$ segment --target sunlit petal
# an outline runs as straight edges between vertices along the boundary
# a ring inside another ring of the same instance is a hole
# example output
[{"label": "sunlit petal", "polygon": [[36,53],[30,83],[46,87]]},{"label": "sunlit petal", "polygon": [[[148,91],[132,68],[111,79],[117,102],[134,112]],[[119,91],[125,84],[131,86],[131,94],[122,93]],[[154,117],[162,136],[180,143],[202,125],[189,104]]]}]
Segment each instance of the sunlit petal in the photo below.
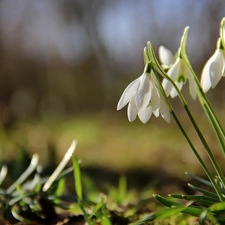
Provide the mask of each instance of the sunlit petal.
[{"label": "sunlit petal", "polygon": [[154,112],[153,110],[153,114],[156,116],[154,117],[159,117],[160,113],[159,108],[157,108]]},{"label": "sunlit petal", "polygon": [[135,120],[137,116],[138,112],[138,109],[135,102],[135,96],[133,96],[130,101],[128,105],[127,112],[128,120],[131,122]]},{"label": "sunlit petal", "polygon": [[209,68],[211,64],[211,61],[213,60],[209,59],[205,65],[202,72],[201,79],[200,83],[201,83],[202,88],[205,93],[209,90],[211,86],[211,82],[209,72]]},{"label": "sunlit petal", "polygon": [[215,52],[215,58],[213,62],[211,64],[209,68],[209,72],[211,84],[212,88],[214,88],[217,84],[221,78],[223,74],[224,70],[224,57],[222,51],[217,51],[217,55]]},{"label": "sunlit petal", "polygon": [[144,123],[145,123],[151,118],[152,112],[152,107],[150,106],[147,107],[139,111],[138,114],[139,119]]},{"label": "sunlit petal", "polygon": [[[178,77],[179,76],[180,64],[180,59],[179,57],[176,61],[171,67],[168,71],[167,73],[170,78],[175,81]],[[167,96],[169,96],[170,93],[173,88],[173,84],[171,82],[164,78],[162,84],[163,87]]]},{"label": "sunlit petal", "polygon": [[143,76],[141,80],[140,79],[140,84],[137,91],[136,96],[136,104],[138,109],[140,110],[147,107],[151,98],[151,84],[149,78],[146,74],[143,74]]},{"label": "sunlit petal", "polygon": [[159,92],[157,88],[154,84],[154,82],[151,87],[152,91],[151,91],[152,93],[150,103],[151,106],[153,111],[155,111],[158,107],[159,109],[160,103],[160,96]]},{"label": "sunlit petal", "polygon": [[117,110],[119,110],[123,108],[130,100],[132,97],[136,92],[140,82],[141,77],[138,78],[128,85],[124,91],[117,105]]},{"label": "sunlit petal", "polygon": [[[200,81],[203,91],[206,93],[212,86],[210,75],[210,68],[212,63],[216,60],[217,56],[218,55],[220,50],[218,48],[213,55],[209,58],[204,67],[202,73],[201,77],[201,81]],[[212,68],[212,72],[214,69],[215,68]]]},{"label": "sunlit petal", "polygon": [[185,72],[189,82],[189,91],[193,99],[196,99],[197,91],[197,86],[193,76],[192,75],[190,70],[187,65],[185,69],[186,72]]},{"label": "sunlit petal", "polygon": [[174,57],[170,50],[169,50],[163,46],[160,46],[159,49],[159,58],[162,64],[167,65],[172,65],[175,61]]}]

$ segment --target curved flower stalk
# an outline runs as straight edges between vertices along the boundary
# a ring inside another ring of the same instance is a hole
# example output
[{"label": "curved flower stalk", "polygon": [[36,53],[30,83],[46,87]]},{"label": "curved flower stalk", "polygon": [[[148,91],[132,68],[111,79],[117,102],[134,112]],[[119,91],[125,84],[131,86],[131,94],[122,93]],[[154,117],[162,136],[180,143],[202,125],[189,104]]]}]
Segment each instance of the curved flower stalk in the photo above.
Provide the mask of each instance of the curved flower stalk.
[{"label": "curved flower stalk", "polygon": [[221,21],[220,31],[220,35],[223,46],[225,46],[225,16]]},{"label": "curved flower stalk", "polygon": [[127,114],[128,116],[128,120],[131,122],[135,120],[137,115],[141,121],[145,124],[150,118],[153,113],[157,118],[161,113],[161,115],[165,121],[170,122],[170,112],[169,107],[166,100],[158,87],[156,80],[157,79],[153,71],[149,72],[151,73],[145,72],[138,78],[128,85],[124,91],[119,101],[117,106],[117,110],[121,109],[128,104]]},{"label": "curved flower stalk", "polygon": [[225,51],[222,46],[221,40],[219,37],[218,41],[217,48],[213,55],[212,55],[206,63],[203,69],[201,79],[201,84],[202,88],[205,93],[211,88],[215,88],[215,87],[223,76],[224,76],[225,59],[224,54],[225,56]]},{"label": "curved flower stalk", "polygon": [[171,51],[166,48],[162,45],[159,48],[159,57],[160,61],[162,64],[162,68],[164,69],[168,69],[174,64],[176,59],[175,58]]},{"label": "curved flower stalk", "polygon": [[[196,89],[196,84],[194,79],[189,68],[186,64],[182,57],[179,56],[176,60],[175,62],[168,71],[167,73],[170,78],[174,81],[177,87],[181,90],[187,79],[189,82],[189,90],[192,97],[194,100],[196,97],[197,92]],[[168,80],[164,78],[162,84],[163,87],[168,97],[169,95],[173,98],[177,96],[178,94],[175,88],[172,83]]]},{"label": "curved flower stalk", "polygon": [[[197,133],[202,143],[205,148],[210,159],[223,185],[225,186],[225,180],[223,174],[212,153],[211,150],[206,141],[194,119],[191,112],[190,111],[186,101],[180,91],[180,89],[176,84],[173,79],[174,78],[169,77],[160,67],[161,67],[158,62],[155,56],[154,51],[152,47],[150,42],[148,42],[148,55],[149,55],[152,62],[152,65],[155,70],[164,77],[164,80],[168,80],[173,86],[178,94],[181,100],[185,110]],[[198,159],[203,168],[213,185],[221,200],[224,199],[224,198],[220,192],[219,188],[217,183],[215,183],[212,175],[203,161],[187,135],[185,131],[179,121],[174,111],[172,110],[171,109],[171,113],[178,125],[185,138],[189,144],[192,150]],[[184,49],[179,51],[179,56],[181,51],[183,52],[182,56],[186,57],[184,58],[180,58],[183,62],[185,66],[189,68],[190,73],[192,73],[192,69],[186,61],[188,58],[185,45],[180,44],[182,49]],[[195,81],[195,74],[191,74],[193,78],[194,85],[196,85],[195,94],[197,91],[197,81]],[[184,34],[181,43],[184,43],[183,40],[186,40],[185,35],[186,33],[187,35],[187,27],[184,32]],[[177,59],[174,65],[176,65]]]}]

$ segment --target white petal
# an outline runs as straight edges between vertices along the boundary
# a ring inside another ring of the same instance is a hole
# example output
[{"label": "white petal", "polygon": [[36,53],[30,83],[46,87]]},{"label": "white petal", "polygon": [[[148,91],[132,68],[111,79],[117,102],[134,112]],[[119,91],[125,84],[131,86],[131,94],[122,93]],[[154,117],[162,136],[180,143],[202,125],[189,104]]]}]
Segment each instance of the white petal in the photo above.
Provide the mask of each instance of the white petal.
[{"label": "white petal", "polygon": [[151,91],[152,93],[150,103],[151,106],[153,111],[155,111],[158,107],[159,109],[160,103],[160,96],[159,92],[157,88],[154,84],[153,82],[151,86],[152,91]]},{"label": "white petal", "polygon": [[133,96],[130,101],[128,105],[127,112],[128,120],[131,122],[135,120],[137,116],[138,112],[138,109],[135,102],[135,96]]},{"label": "white petal", "polygon": [[159,117],[160,112],[158,107],[154,112],[153,110],[153,115],[154,113],[155,117]]},{"label": "white petal", "polygon": [[211,85],[210,77],[209,72],[209,68],[211,64],[211,61],[213,61],[209,59],[205,65],[202,72],[201,79],[200,83],[201,83],[202,88],[205,93],[210,89]]},{"label": "white petal", "polygon": [[140,110],[146,108],[149,103],[151,96],[151,84],[148,76],[146,75],[148,74],[143,74],[143,76],[141,80],[140,79],[140,84],[137,91],[136,98],[136,104],[138,109]]},{"label": "white petal", "polygon": [[186,71],[185,73],[188,79],[189,83],[189,91],[193,99],[196,99],[197,91],[197,86],[193,76],[192,75],[190,69],[189,70],[188,66],[186,66],[185,71]]},{"label": "white petal", "polygon": [[[167,73],[170,78],[175,81],[178,78],[180,69],[180,59],[179,57],[176,61],[168,71]],[[163,87],[165,91],[167,96],[169,96],[170,93],[173,88],[173,86],[171,82],[164,78],[162,84]]]},{"label": "white petal", "polygon": [[122,95],[117,105],[117,110],[119,110],[123,108],[130,100],[132,97],[136,92],[140,82],[141,76],[140,77],[136,79],[127,86]]},{"label": "white petal", "polygon": [[200,81],[202,88],[205,93],[210,89],[212,85],[211,82],[209,69],[212,63],[213,62],[214,62],[219,50],[217,49],[213,55],[209,58],[204,67],[201,75],[201,81]]},{"label": "white petal", "polygon": [[223,74],[224,70],[224,57],[222,51],[218,51],[216,55],[215,53],[215,58],[213,62],[211,64],[209,68],[210,81],[211,81],[212,88],[214,88],[217,84],[221,78]]},{"label": "white petal", "polygon": [[159,58],[162,64],[167,65],[172,65],[175,61],[174,57],[170,50],[169,50],[163,46],[160,46],[159,49]]},{"label": "white petal", "polygon": [[[178,94],[175,88],[173,87],[170,93],[170,96],[173,98],[175,98]],[[183,86],[184,83],[182,82],[178,82],[176,81],[175,83],[179,90],[181,90]]]},{"label": "white petal", "polygon": [[151,118],[152,112],[152,108],[153,107],[149,106],[143,109],[138,112],[139,119],[144,123],[145,123]]},{"label": "white petal", "polygon": [[166,101],[163,97],[162,95],[161,99],[161,103],[160,110],[161,115],[165,121],[169,123],[170,121],[170,111]]}]

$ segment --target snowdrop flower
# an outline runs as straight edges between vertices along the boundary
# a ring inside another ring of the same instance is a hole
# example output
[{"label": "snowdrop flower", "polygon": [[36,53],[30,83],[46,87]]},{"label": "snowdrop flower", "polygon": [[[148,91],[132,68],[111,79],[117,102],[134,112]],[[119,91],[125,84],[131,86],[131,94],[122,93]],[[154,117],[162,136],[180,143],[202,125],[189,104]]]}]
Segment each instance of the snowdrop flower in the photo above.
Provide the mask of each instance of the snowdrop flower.
[{"label": "snowdrop flower", "polygon": [[163,69],[167,69],[171,67],[174,63],[175,62],[175,58],[171,51],[166,48],[165,47],[161,45],[159,48],[159,58],[162,64]]},{"label": "snowdrop flower", "polygon": [[224,51],[223,49],[217,49],[215,52],[209,59],[206,63],[203,69],[201,79],[201,85],[204,92],[206,93],[211,87],[214,88],[220,80],[224,74],[224,68],[225,64]]},{"label": "snowdrop flower", "polygon": [[127,114],[130,122],[134,121],[136,119],[137,115],[141,121],[145,123],[151,118],[152,112],[157,118],[160,114],[168,122],[170,122],[170,111],[166,101],[164,97],[160,91],[157,87],[156,81],[153,79],[157,79],[152,71],[151,73],[144,72],[141,76],[128,85],[124,91],[119,101],[117,106],[117,110],[121,109],[128,104]]},{"label": "snowdrop flower", "polygon": [[[186,64],[184,60],[180,57],[178,57],[175,62],[170,68],[167,72],[167,74],[175,83],[179,89],[180,90],[182,89],[184,82],[185,84],[187,79],[189,82],[189,90],[192,97],[194,100],[196,97],[196,92],[197,94],[196,88],[196,84],[194,79],[189,68]],[[163,87],[168,97],[169,95],[173,98],[177,96],[178,94],[175,88],[172,83],[168,80],[164,78],[162,84]]]}]

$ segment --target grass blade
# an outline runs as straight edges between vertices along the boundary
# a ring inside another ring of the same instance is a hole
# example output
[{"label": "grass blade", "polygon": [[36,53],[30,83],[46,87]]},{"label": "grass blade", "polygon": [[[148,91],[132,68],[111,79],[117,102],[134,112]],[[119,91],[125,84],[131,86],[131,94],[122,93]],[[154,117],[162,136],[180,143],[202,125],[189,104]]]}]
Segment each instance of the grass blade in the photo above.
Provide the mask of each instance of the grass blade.
[{"label": "grass blade", "polygon": [[219,202],[219,200],[218,196],[214,193],[203,189],[201,188],[199,188],[189,183],[188,182],[188,186],[192,188],[192,189],[201,193],[209,197],[211,197],[218,200]]},{"label": "grass blade", "polygon": [[71,145],[67,151],[64,157],[59,164],[55,170],[49,178],[43,187],[42,191],[46,192],[57,178],[65,167],[68,162],[71,158],[76,148],[77,142],[78,141],[74,140],[73,141]]},{"label": "grass blade", "polygon": [[[169,200],[163,197],[158,195],[154,195],[154,198],[162,204],[168,207],[180,206],[183,205],[174,201]],[[202,211],[202,209],[195,207],[190,206],[186,207],[183,211],[183,213],[184,213],[188,214],[192,216],[199,217],[201,215]]]},{"label": "grass blade", "polygon": [[6,191],[7,194],[11,194],[16,188],[16,186],[22,184],[27,178],[36,168],[38,164],[39,156],[36,154],[34,154],[31,160],[31,162],[27,169],[24,172],[8,189]]},{"label": "grass blade", "polygon": [[75,155],[73,158],[74,177],[75,183],[75,188],[77,196],[79,201],[82,201],[82,190],[81,175],[80,170],[79,163]]},{"label": "grass blade", "polygon": [[89,220],[90,219],[95,215],[97,211],[101,209],[105,202],[106,198],[107,197],[102,197],[100,201],[99,200],[99,204],[98,202],[97,204],[92,212],[89,216]]},{"label": "grass blade", "polygon": [[3,165],[0,173],[0,185],[1,185],[5,178],[7,174],[8,170],[6,165]]},{"label": "grass blade", "polygon": [[173,216],[177,214],[178,213],[182,212],[186,207],[187,206],[178,206],[171,208],[167,208],[158,212],[152,214],[147,216],[143,219],[134,223],[131,224],[133,225],[137,225],[146,224],[146,222],[154,221],[168,218]]}]

